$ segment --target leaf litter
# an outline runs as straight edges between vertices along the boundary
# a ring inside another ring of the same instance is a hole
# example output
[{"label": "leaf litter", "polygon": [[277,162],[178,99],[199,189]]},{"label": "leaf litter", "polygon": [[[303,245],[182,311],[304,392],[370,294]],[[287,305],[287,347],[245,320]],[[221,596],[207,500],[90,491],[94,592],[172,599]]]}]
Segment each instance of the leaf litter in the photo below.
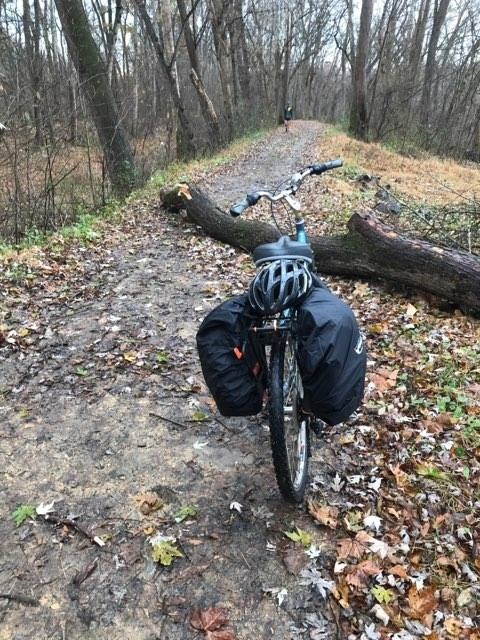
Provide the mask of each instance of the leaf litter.
[{"label": "leaf litter", "polygon": [[[199,366],[194,366],[194,330],[204,313],[226,296],[244,291],[253,270],[250,257],[196,233],[198,230],[185,226],[152,208],[152,202],[131,204],[111,235],[88,246],[62,242],[37,249],[31,257],[15,256],[17,264],[25,261],[25,278],[13,282],[7,270],[0,276],[0,355],[7,364],[1,409],[12,419],[1,452],[11,478],[18,477],[15,459],[21,450],[32,459],[35,448],[50,436],[44,424],[59,421],[46,408],[62,395],[86,407],[109,395],[136,403],[154,389],[154,402],[174,404],[173,422],[188,424],[192,434],[187,451],[180,440],[169,440],[168,445],[171,458],[177,449],[184,451],[179,470],[189,478],[186,485],[175,487],[184,494],[171,513],[186,504],[197,504],[203,490],[191,491],[187,484],[215,482],[216,472],[226,486],[203,504],[200,501],[198,518],[166,525],[158,510],[137,514],[142,523],[148,520],[149,536],[159,530],[186,545],[187,536],[203,542],[188,548],[192,567],[178,556],[171,562],[172,590],[176,579],[185,586],[193,580],[190,569],[198,570],[199,581],[216,552],[216,564],[246,539],[251,550],[259,547],[253,560],[246,547],[233,559],[244,567],[250,591],[254,565],[270,576],[263,583],[274,584],[280,612],[287,609],[289,621],[279,618],[278,639],[294,617],[298,637],[317,630],[307,624],[308,611],[299,606],[315,596],[323,603],[327,632],[318,624],[318,637],[341,626],[340,636],[402,640],[427,634],[454,638],[477,638],[476,602],[479,594],[478,487],[480,438],[479,376],[479,322],[457,312],[442,310],[419,296],[407,297],[376,285],[326,278],[327,284],[353,307],[368,340],[369,363],[365,404],[347,424],[332,428],[314,446],[310,500],[326,509],[318,519],[308,513],[295,517],[297,531],[279,503],[270,467],[267,441],[244,430],[243,442],[265,454],[252,486],[242,468],[213,470],[203,458],[210,451],[221,451],[219,424],[214,428],[205,417],[216,411],[203,387],[191,381],[200,378]],[[84,443],[71,437],[76,447],[69,449],[67,440],[60,449],[73,459],[97,453],[88,477],[80,480],[106,486],[127,509],[114,509],[122,525],[110,521],[91,498],[83,507],[92,511],[92,526],[107,520],[112,537],[100,538],[107,549],[115,552],[115,544],[132,544],[144,524],[129,522],[131,500],[158,470],[158,455],[147,462],[143,454],[165,439],[166,433],[155,426],[157,442],[147,440],[145,425],[133,426],[144,411],[139,403],[135,415],[118,412],[115,418],[127,418],[139,461],[133,476],[144,478],[136,484],[118,477],[112,485],[100,452],[109,451],[107,469],[122,465],[115,459],[125,437],[103,409],[97,420],[106,422],[118,441],[115,447],[101,430],[88,432]],[[175,286],[188,292],[189,279],[211,283],[208,290],[196,295],[190,309],[192,327],[180,326],[167,297],[163,308],[155,307],[156,318],[149,320],[148,303],[132,312],[127,303],[149,289],[140,275],[130,291],[127,277],[113,299],[105,282],[116,286],[129,257],[141,252],[146,259],[139,272],[150,278],[159,252],[165,256],[174,244],[175,258],[181,254],[190,270]],[[330,207],[333,212],[345,198],[335,192],[335,177],[325,182],[328,192],[317,183],[309,185],[302,197],[310,199],[309,214],[321,221],[311,229],[329,233],[321,212]],[[312,539],[307,547],[299,541],[291,541],[308,560],[305,577],[287,573],[282,548],[285,529],[292,533],[305,530]],[[75,530],[53,532],[69,552],[83,558],[85,550],[74,551]],[[22,502],[28,506],[36,495],[35,485],[29,484],[31,498],[23,493],[9,494],[10,513]],[[16,532],[7,528],[4,539],[40,531],[28,515]],[[104,600],[98,583],[90,598],[91,615],[99,619]],[[44,479],[50,471],[47,459],[59,444],[56,434],[35,474]],[[58,495],[74,505],[79,500],[73,489],[57,484]],[[233,501],[242,505],[242,518],[225,519],[225,511]],[[163,574],[147,562],[142,570],[150,581]],[[86,316],[90,337],[78,319],[91,308],[97,317]],[[109,580],[130,589],[114,567]],[[184,400],[192,392],[200,404],[193,409]],[[53,559],[59,542],[46,544]],[[251,167],[237,181],[242,189]],[[7,624],[13,624],[16,612],[8,611]],[[212,556],[202,557],[204,546],[212,549]],[[157,228],[154,251],[149,236]],[[133,565],[142,554],[132,551]],[[221,502],[222,491],[228,491],[227,502]],[[238,490],[238,478],[246,483]],[[207,633],[223,633],[222,627]]]}]

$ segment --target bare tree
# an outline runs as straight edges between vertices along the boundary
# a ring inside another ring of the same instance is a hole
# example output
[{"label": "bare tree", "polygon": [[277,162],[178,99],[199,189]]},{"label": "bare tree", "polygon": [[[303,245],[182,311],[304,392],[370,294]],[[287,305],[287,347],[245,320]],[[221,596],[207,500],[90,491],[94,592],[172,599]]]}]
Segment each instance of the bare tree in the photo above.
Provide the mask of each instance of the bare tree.
[{"label": "bare tree", "polygon": [[119,194],[125,194],[130,191],[135,181],[135,170],[132,152],[122,123],[120,119],[108,81],[107,70],[92,36],[86,14],[80,0],[55,0],[56,5],[67,40],[71,55],[75,65],[93,117],[98,135],[104,151],[107,168],[114,190]]},{"label": "bare tree", "polygon": [[363,140],[367,139],[368,133],[368,115],[367,111],[366,76],[366,70],[369,51],[371,22],[372,22],[373,0],[362,0],[362,5],[360,17],[360,23],[358,35],[358,40],[354,54],[352,74],[352,101],[350,115],[350,130],[355,137]]}]

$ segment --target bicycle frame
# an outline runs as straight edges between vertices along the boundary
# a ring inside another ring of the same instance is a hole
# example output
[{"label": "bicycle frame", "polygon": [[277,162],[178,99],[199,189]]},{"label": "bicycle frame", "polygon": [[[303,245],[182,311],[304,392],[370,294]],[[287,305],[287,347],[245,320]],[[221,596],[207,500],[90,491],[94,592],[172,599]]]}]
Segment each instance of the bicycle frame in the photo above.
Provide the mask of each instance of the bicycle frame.
[{"label": "bicycle frame", "polygon": [[[278,485],[283,497],[290,502],[299,503],[303,498],[308,477],[308,459],[310,455],[310,431],[319,432],[315,417],[303,408],[303,387],[297,352],[296,307],[262,303],[260,299],[252,305],[259,315],[253,315],[247,338],[255,356],[254,374],[268,394],[267,406],[273,462]],[[292,176],[284,190],[275,192],[261,191],[248,194],[245,199],[229,208],[233,217],[239,216],[249,207],[254,205],[263,197],[274,203],[284,201],[295,214],[295,229],[294,240],[285,236],[269,248],[268,243],[257,252],[256,263],[260,268],[271,261],[274,271],[282,258],[289,261],[301,261],[301,269],[314,271],[313,253],[298,245],[310,245],[301,213],[302,205],[294,198],[305,177],[319,174],[342,165],[340,159],[320,164],[310,165]],[[289,303],[294,305],[301,299],[291,297]],[[274,292],[275,282],[267,294]],[[272,210],[273,219],[278,227]],[[309,278],[303,281],[309,283]],[[260,271],[260,278],[264,272]]]}]

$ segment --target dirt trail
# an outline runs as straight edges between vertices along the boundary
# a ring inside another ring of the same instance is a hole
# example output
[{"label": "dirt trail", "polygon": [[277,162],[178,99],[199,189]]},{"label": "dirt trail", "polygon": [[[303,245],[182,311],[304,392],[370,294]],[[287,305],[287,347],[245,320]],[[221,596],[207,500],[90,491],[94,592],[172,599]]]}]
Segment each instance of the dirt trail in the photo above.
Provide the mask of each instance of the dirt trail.
[{"label": "dirt trail", "polygon": [[[326,535],[313,528],[302,509],[287,507],[279,498],[271,465],[267,431],[259,420],[219,420],[208,401],[195,352],[194,335],[201,318],[226,295],[245,286],[247,256],[195,234],[194,229],[166,215],[153,199],[132,204],[124,223],[111,226],[113,237],[99,245],[74,249],[70,259],[76,266],[67,279],[61,257],[54,266],[34,265],[38,278],[11,288],[12,279],[0,282],[0,322],[9,337],[0,347],[0,593],[18,593],[40,599],[39,608],[0,599],[0,640],[86,639],[185,640],[200,636],[187,625],[191,609],[223,605],[239,640],[308,638],[307,617],[324,626],[325,638],[336,636],[336,626],[320,595],[302,584],[298,575],[289,575],[281,559],[285,540],[282,532],[294,524],[312,532],[322,555]],[[276,184],[308,158],[312,143],[321,130],[317,123],[296,123],[288,137],[279,130],[239,162],[212,175],[204,183],[217,200],[227,205],[253,187]],[[54,501],[57,515],[73,518],[93,535],[104,536],[106,544],[100,548],[79,532],[37,520],[15,527],[10,514],[17,505]],[[147,535],[151,530],[178,537],[184,557],[164,570],[153,563]],[[141,515],[135,496],[155,491],[165,507],[149,516]],[[198,519],[175,525],[170,515],[184,505],[197,505]],[[328,478],[335,476],[335,454],[326,446],[321,454],[329,463]],[[75,576],[90,565],[96,568],[78,587]],[[288,590],[282,606],[267,589],[284,589]],[[241,514],[229,507],[233,500],[242,504]],[[313,460],[312,475],[321,473],[318,461]],[[196,423],[200,411],[209,419]]]}]

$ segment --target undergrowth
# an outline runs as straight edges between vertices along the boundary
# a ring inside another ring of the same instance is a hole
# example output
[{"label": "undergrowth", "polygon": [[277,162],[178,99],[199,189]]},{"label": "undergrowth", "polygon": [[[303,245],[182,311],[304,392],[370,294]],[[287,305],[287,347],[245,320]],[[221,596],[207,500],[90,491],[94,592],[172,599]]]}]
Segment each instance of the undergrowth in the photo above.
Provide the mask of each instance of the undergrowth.
[{"label": "undergrowth", "polygon": [[16,244],[0,242],[0,258],[7,256],[13,252],[27,250],[32,247],[41,246],[60,239],[66,240],[71,239],[86,243],[98,241],[103,235],[102,222],[117,218],[121,215],[123,205],[153,194],[167,185],[183,180],[187,180],[192,176],[226,164],[247,151],[252,144],[267,137],[273,129],[261,129],[249,132],[233,141],[230,145],[212,155],[206,155],[200,158],[186,162],[175,162],[171,164],[164,170],[156,171],[144,185],[131,193],[124,202],[113,200],[108,201],[104,206],[91,210],[86,210],[84,206],[78,209],[75,222],[63,227],[59,230],[45,233],[35,228],[29,229],[21,242]]}]

